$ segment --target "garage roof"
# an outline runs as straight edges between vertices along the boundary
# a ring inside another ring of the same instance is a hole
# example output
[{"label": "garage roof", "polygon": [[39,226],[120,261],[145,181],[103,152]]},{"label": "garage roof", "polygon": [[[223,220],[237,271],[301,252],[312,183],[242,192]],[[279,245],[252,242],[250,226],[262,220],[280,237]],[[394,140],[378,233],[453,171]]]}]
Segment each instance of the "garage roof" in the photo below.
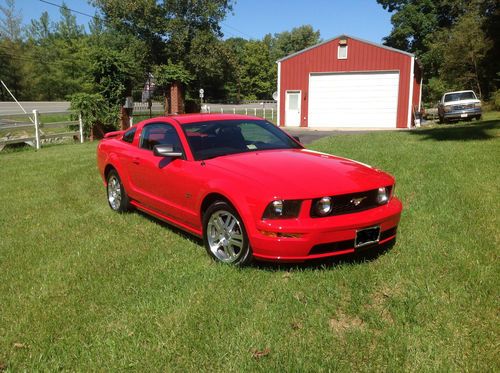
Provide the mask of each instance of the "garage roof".
[{"label": "garage roof", "polygon": [[397,49],[369,41],[354,37],[347,35],[344,34],[331,38],[325,41],[289,55],[278,60],[275,62],[280,62],[291,58],[310,50],[317,47],[321,46],[330,42],[337,39],[342,38],[352,39],[368,44],[381,48],[406,55],[411,57],[415,57],[414,54]]}]

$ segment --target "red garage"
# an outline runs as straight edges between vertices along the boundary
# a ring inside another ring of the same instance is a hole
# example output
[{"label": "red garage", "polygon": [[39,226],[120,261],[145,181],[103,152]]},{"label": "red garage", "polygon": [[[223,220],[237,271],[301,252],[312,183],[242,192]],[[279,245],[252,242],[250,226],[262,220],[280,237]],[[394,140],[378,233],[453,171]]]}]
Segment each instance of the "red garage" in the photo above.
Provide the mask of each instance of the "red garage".
[{"label": "red garage", "polygon": [[414,113],[420,110],[422,71],[413,54],[346,35],[342,35],[293,54],[278,61],[278,122],[280,126],[296,126],[318,128],[324,127],[351,128],[408,128],[412,126]]}]

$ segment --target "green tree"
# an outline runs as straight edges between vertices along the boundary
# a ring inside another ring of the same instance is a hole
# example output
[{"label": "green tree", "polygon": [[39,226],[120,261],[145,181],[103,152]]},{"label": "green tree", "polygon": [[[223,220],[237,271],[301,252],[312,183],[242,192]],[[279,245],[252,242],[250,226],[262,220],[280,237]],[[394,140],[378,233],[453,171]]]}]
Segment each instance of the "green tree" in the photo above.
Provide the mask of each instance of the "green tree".
[{"label": "green tree", "polygon": [[84,57],[86,37],[83,26],[77,24],[76,18],[64,4],[60,11],[60,20],[52,24],[47,13],[43,13],[38,20],[32,20],[26,31],[27,41],[26,59],[24,63],[24,73],[29,84],[26,91],[32,99],[43,100],[65,99],[69,95],[81,91],[85,83],[85,72],[90,62]]},{"label": "green tree", "polygon": [[[24,49],[22,44],[21,35],[21,28],[22,18],[20,14],[16,9],[14,0],[5,0],[6,6],[0,5],[0,77],[9,88],[14,95],[19,99],[24,98],[24,82],[22,69]],[[0,97],[4,100],[11,100],[10,95],[0,86]]]},{"label": "green tree", "polygon": [[244,89],[243,84],[243,79],[245,72],[245,68],[244,64],[245,60],[245,48],[248,41],[242,38],[229,38],[223,43],[226,66],[225,81],[224,88],[226,93],[226,97],[229,101],[239,103],[242,98],[242,93]]},{"label": "green tree", "polygon": [[[488,96],[498,85],[495,79],[498,68],[499,19],[498,0],[377,0],[383,7],[393,14],[391,20],[393,27],[392,31],[385,39],[385,44],[396,48],[415,53],[424,66],[424,85],[433,77],[447,84],[458,88],[473,87],[477,91]],[[431,91],[424,86],[424,94]],[[434,88],[439,85],[434,84]]]},{"label": "green tree", "polygon": [[133,85],[135,81],[142,77],[138,70],[134,60],[127,54],[107,48],[98,48],[92,52],[90,72],[94,86],[93,91],[102,95],[105,99],[111,109],[119,108],[123,103],[123,99],[130,94]]},{"label": "green tree", "polygon": [[[232,0],[202,0],[198,1],[184,0],[165,0],[161,1],[143,0],[92,0],[93,4],[99,8],[104,15],[109,27],[122,33],[136,37],[143,43],[144,47],[141,52],[146,58],[145,72],[150,70],[152,66],[164,64],[170,59],[175,64],[182,63],[193,76],[193,81],[187,92],[194,96],[200,84],[218,87],[223,85],[223,72],[220,67],[224,65],[224,61],[220,61],[218,57],[221,42],[218,38],[221,36],[219,23],[232,8]],[[215,88],[207,90],[207,93],[214,92]]]},{"label": "green tree", "polygon": [[319,43],[320,41],[320,31],[315,31],[311,25],[304,25],[299,27],[294,28],[290,31],[285,31],[280,33],[274,34],[274,37],[270,44],[272,56],[276,60],[296,52],[302,50]]},{"label": "green tree", "polygon": [[[117,112],[107,110],[107,103],[103,96],[100,94],[77,93],[70,97],[70,110],[71,110],[82,115],[82,119],[83,123],[85,136],[89,136],[94,126],[102,126],[106,123],[111,123],[113,124],[117,122],[118,118]],[[113,126],[108,126],[108,128],[113,129]]]},{"label": "green tree", "polygon": [[[24,81],[22,71],[23,56],[23,51],[19,44],[8,39],[0,38],[0,79],[3,80],[11,92],[15,95],[17,99],[24,99]],[[0,99],[9,101],[13,99],[4,88],[0,85]]]},{"label": "green tree", "polygon": [[216,35],[220,35],[219,23],[232,8],[232,0],[202,0],[198,1],[184,0],[165,0],[161,1],[143,0],[92,0],[91,3],[100,9],[105,16],[111,27],[121,31],[131,33],[145,42],[146,48],[145,52],[154,64],[163,63],[169,56],[177,63],[189,54],[191,45],[198,31],[209,31]]},{"label": "green tree", "polygon": [[153,76],[155,77],[157,86],[163,93],[164,100],[165,104],[166,113],[168,112],[169,102],[168,104],[169,96],[169,89],[172,83],[179,83],[184,86],[192,81],[192,76],[190,72],[186,69],[182,63],[175,64],[170,60],[168,60],[167,64],[158,65],[153,68]]},{"label": "green tree", "polygon": [[481,27],[483,23],[482,16],[475,12],[471,12],[465,14],[457,20],[456,24],[449,30],[439,32],[437,45],[442,51],[443,58],[440,70],[440,74],[449,85],[456,89],[466,88],[475,90],[482,97],[481,81],[484,75],[483,61],[492,44],[485,34]]},{"label": "green tree", "polygon": [[15,0],[5,0],[6,6],[0,5],[0,38],[5,38],[14,41],[19,41],[21,38],[21,31],[22,17],[19,11],[16,10],[15,4]]},{"label": "green tree", "polygon": [[252,40],[245,45],[245,52],[243,62],[243,72],[241,82],[245,99],[251,100],[260,99],[271,99],[273,91],[275,90],[276,85],[273,72],[275,63],[272,60],[269,47],[265,42]]},{"label": "green tree", "polygon": [[52,32],[52,29],[50,24],[50,20],[48,12],[44,11],[41,15],[39,19],[37,20],[32,19],[27,27],[26,31],[26,35],[28,39],[34,43],[39,43],[44,40],[49,38]]},{"label": "green tree", "polygon": [[192,88],[189,94],[192,98],[198,98],[198,88],[205,88],[208,98],[217,99],[221,99],[225,97],[225,93],[224,89],[227,67],[227,50],[224,46],[223,42],[215,36],[212,32],[202,31],[198,31],[192,41],[188,56],[185,60],[185,65],[192,74]]}]

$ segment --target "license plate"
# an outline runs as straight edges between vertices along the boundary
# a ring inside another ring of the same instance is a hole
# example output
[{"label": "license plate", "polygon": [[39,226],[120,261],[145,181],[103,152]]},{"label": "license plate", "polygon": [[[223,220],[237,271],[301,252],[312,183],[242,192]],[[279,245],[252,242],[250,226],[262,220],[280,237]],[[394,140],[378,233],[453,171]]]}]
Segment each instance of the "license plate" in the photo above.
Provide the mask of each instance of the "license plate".
[{"label": "license plate", "polygon": [[364,229],[358,230],[356,233],[355,244],[355,248],[363,247],[364,246],[375,243],[378,243],[380,238],[380,226],[374,226],[376,227],[372,227]]},{"label": "license plate", "polygon": [[462,119],[463,118],[465,118],[469,115],[466,113],[465,113],[461,114]]}]

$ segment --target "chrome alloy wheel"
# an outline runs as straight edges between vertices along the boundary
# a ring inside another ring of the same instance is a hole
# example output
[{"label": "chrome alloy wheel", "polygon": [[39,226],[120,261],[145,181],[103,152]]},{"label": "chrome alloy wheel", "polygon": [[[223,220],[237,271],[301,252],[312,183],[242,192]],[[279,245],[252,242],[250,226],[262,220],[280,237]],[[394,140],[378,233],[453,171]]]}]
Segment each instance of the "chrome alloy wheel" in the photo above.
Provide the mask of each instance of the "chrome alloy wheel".
[{"label": "chrome alloy wheel", "polygon": [[207,228],[207,238],[210,249],[214,256],[219,260],[226,263],[233,263],[240,257],[243,252],[243,232],[241,223],[234,215],[227,211],[223,210],[218,210],[211,215],[208,221]]},{"label": "chrome alloy wheel", "polygon": [[119,179],[114,175],[113,175],[109,178],[107,188],[108,196],[108,200],[110,205],[113,210],[119,210],[121,205],[122,195],[121,187]]}]

